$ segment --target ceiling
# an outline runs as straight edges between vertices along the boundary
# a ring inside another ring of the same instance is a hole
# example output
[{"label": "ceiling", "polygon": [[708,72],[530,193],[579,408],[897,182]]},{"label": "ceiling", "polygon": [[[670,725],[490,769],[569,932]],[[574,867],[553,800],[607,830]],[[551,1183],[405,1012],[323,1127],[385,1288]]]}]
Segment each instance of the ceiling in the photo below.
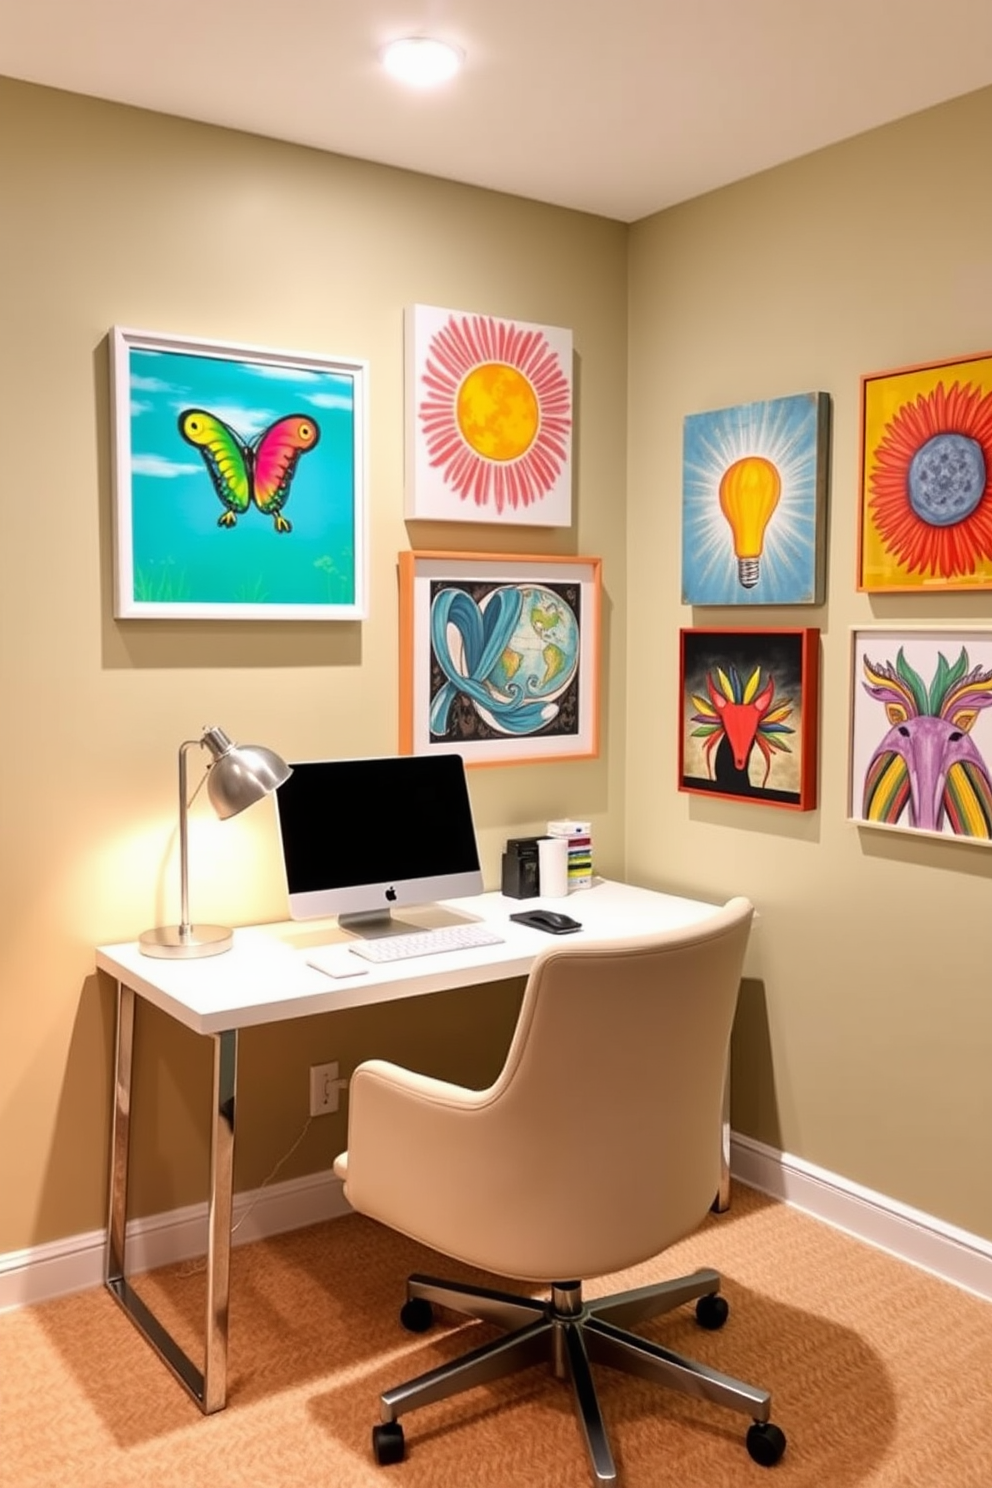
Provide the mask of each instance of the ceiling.
[{"label": "ceiling", "polygon": [[[992,4],[987,0],[609,0],[248,0],[0,0],[0,74],[268,136],[629,221],[992,82]],[[377,50],[389,38],[430,33],[464,48],[466,65],[457,79],[431,94],[404,90],[377,65]]]}]

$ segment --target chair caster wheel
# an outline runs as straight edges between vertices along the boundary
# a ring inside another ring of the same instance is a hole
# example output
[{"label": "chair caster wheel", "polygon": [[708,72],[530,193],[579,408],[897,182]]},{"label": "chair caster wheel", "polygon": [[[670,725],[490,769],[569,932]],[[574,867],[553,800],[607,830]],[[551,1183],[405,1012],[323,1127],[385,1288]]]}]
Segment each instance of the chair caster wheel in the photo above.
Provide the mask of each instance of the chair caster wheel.
[{"label": "chair caster wheel", "polygon": [[696,1304],[695,1313],[697,1323],[705,1329],[713,1331],[720,1329],[725,1323],[729,1315],[729,1305],[724,1297],[716,1293],[712,1293],[699,1298]]},{"label": "chair caster wheel", "polygon": [[770,1422],[754,1422],[747,1431],[746,1441],[747,1451],[753,1460],[760,1465],[767,1467],[774,1466],[781,1458],[786,1448],[786,1437],[781,1428]]},{"label": "chair caster wheel", "polygon": [[400,1322],[406,1330],[416,1333],[422,1333],[432,1326],[434,1319],[434,1311],[430,1302],[422,1298],[415,1297],[408,1300],[402,1307],[400,1311]]},{"label": "chair caster wheel", "polygon": [[376,1464],[380,1466],[392,1465],[403,1460],[405,1455],[405,1444],[403,1428],[397,1421],[376,1425],[372,1430],[372,1449]]}]

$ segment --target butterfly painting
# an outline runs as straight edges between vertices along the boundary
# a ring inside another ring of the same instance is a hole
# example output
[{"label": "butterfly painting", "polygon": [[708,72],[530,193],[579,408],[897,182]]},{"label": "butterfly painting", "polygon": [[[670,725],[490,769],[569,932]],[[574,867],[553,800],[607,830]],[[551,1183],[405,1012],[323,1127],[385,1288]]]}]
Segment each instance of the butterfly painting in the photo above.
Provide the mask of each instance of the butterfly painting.
[{"label": "butterfly painting", "polygon": [[253,503],[263,515],[272,516],[276,533],[289,533],[293,526],[282,514],[300,456],[313,449],[320,438],[319,425],[304,414],[293,414],[280,418],[249,443],[222,419],[204,409],[192,408],[180,413],[178,423],[182,437],[200,451],[218,498],[225,509],[218,519],[218,526],[232,529]]},{"label": "butterfly painting", "polygon": [[359,620],[367,615],[367,363],[351,359],[211,342],[115,327],[113,333],[115,612],[116,618],[262,620]]}]

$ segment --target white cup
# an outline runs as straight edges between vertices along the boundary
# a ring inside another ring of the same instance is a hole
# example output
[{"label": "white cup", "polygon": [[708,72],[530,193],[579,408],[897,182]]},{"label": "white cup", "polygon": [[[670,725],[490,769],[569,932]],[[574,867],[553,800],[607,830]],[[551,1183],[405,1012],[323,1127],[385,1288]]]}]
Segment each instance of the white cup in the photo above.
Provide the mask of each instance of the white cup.
[{"label": "white cup", "polygon": [[567,838],[545,837],[538,840],[538,859],[539,875],[538,888],[540,897],[561,898],[568,895],[568,856],[569,844]]}]

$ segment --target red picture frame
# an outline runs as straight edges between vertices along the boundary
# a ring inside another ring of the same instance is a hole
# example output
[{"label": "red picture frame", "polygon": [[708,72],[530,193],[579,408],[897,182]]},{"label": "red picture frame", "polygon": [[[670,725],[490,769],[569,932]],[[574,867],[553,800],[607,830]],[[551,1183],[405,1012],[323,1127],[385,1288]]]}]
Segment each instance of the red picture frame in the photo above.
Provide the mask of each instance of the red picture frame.
[{"label": "red picture frame", "polygon": [[819,630],[815,628],[738,629],[684,628],[680,632],[680,666],[678,788],[685,792],[797,811],[811,811],[816,805],[819,666]]}]

